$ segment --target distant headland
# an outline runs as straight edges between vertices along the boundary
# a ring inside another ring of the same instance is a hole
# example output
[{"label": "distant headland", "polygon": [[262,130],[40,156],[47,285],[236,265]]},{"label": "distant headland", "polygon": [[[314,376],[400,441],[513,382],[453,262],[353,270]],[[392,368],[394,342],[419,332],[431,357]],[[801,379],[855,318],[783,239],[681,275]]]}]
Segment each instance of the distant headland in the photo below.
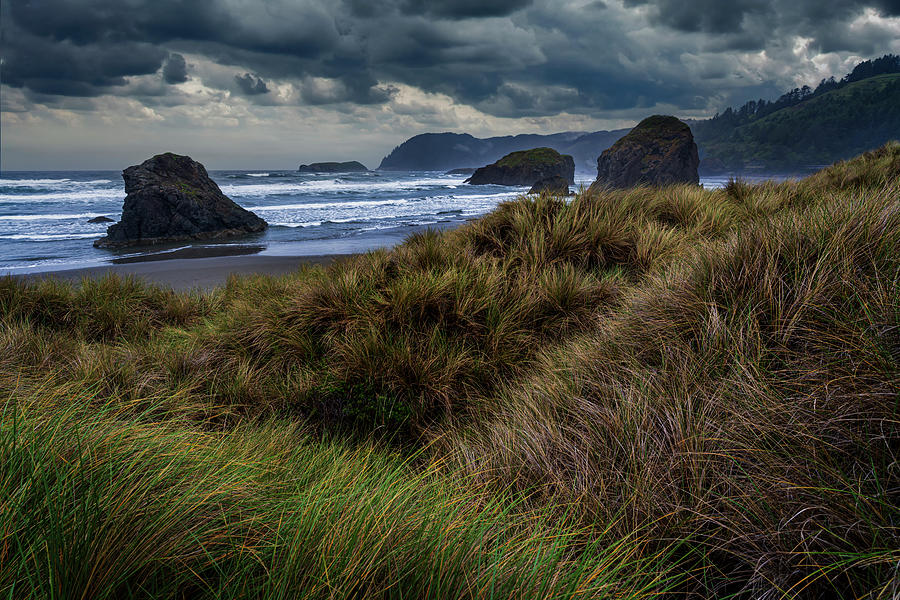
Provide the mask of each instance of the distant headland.
[{"label": "distant headland", "polygon": [[[752,100],[737,108],[729,108],[707,120],[687,120],[698,147],[701,173],[712,174],[749,171],[792,172],[849,158],[900,137],[900,57],[890,54],[874,60],[861,62],[843,78],[822,80],[815,90],[807,86],[789,91],[774,101]],[[531,134],[480,138],[464,133],[424,133],[408,139],[393,149],[380,163],[379,170],[463,172],[492,163],[513,152],[545,147],[573,156],[577,173],[595,172],[599,155],[628,133],[629,129],[588,132],[566,132],[547,135]]]}]

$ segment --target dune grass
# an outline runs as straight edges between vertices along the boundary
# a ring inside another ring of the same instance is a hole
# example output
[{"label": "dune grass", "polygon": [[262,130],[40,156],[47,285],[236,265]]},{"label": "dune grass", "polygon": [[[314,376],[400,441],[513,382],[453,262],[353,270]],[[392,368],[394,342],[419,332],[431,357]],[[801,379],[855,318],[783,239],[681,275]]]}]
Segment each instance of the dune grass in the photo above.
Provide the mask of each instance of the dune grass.
[{"label": "dune grass", "polygon": [[642,553],[640,536],[611,540],[595,537],[560,519],[549,519],[547,509],[530,510],[508,494],[489,494],[465,476],[451,476],[437,463],[414,468],[395,452],[369,444],[351,446],[336,440],[312,440],[290,422],[270,421],[213,433],[175,422],[160,424],[152,411],[93,406],[94,398],[55,398],[56,409],[48,413],[46,396],[5,404],[0,432],[0,587],[9,598],[112,598],[135,597],[249,598],[479,598],[483,597],[642,598],[672,585],[660,568],[666,556]]},{"label": "dune grass", "polygon": [[570,201],[547,196],[518,199],[455,231],[419,233],[400,246],[287,276],[235,278],[209,294],[181,294],[110,276],[78,285],[0,279],[0,392],[7,398],[0,423],[0,589],[9,597],[634,597],[680,595],[745,598],[891,598],[900,589],[900,146],[892,144],[799,181],[750,185],[737,180],[714,192],[688,186],[583,192]]}]

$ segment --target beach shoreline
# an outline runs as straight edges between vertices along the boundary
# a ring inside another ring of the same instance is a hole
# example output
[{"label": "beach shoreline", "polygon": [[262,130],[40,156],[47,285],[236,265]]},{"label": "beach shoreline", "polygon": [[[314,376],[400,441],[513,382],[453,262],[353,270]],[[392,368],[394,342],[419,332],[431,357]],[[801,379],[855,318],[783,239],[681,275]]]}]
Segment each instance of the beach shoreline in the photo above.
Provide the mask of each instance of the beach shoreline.
[{"label": "beach shoreline", "polygon": [[207,291],[225,284],[231,274],[243,276],[260,274],[265,275],[280,276],[292,273],[307,265],[328,265],[336,261],[349,257],[354,254],[338,254],[294,256],[248,255],[208,256],[196,255],[161,259],[156,255],[147,260],[132,259],[125,263],[17,274],[11,276],[31,281],[50,279],[78,283],[84,278],[98,278],[109,274],[138,277],[151,284],[171,288],[177,291],[200,290]]}]

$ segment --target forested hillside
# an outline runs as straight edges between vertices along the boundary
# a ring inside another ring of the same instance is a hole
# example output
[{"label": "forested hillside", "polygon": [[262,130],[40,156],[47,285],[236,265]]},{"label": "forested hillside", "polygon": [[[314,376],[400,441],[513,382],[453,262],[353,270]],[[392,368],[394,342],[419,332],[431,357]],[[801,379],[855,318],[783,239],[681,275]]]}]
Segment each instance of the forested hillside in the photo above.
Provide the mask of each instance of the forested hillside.
[{"label": "forested hillside", "polygon": [[706,170],[751,168],[784,169],[823,164],[847,158],[881,145],[889,140],[900,138],[900,57],[887,55],[882,58],[861,63],[849,74],[839,81],[832,78],[822,81],[814,90],[806,86],[792,90],[773,102],[762,100],[748,102],[738,109],[729,108],[711,119],[691,123]]}]

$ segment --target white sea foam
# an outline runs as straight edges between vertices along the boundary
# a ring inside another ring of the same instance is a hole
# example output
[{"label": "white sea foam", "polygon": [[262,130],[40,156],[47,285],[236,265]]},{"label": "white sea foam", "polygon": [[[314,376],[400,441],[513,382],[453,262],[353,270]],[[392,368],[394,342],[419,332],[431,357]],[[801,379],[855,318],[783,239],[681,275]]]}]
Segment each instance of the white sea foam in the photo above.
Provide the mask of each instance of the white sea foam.
[{"label": "white sea foam", "polygon": [[66,187],[75,186],[96,185],[112,183],[112,181],[107,179],[84,181],[74,181],[65,177],[64,179],[0,179],[0,187],[40,187],[55,186]]},{"label": "white sea foam", "polygon": [[46,214],[24,215],[0,215],[0,221],[25,221],[66,220],[89,219],[101,216],[106,216],[110,213],[80,213],[78,214]]},{"label": "white sea foam", "polygon": [[266,177],[270,176],[270,173],[247,173],[246,176],[253,177]]},{"label": "white sea foam", "polygon": [[395,228],[399,225],[396,223],[392,223],[388,224],[377,225],[369,227],[361,228],[358,231],[362,232],[382,230]]},{"label": "white sea foam", "polygon": [[0,179],[0,186],[9,187],[27,187],[53,185],[65,183],[72,181],[68,179]]},{"label": "white sea foam", "polygon": [[95,233],[68,233],[64,234],[22,234],[0,235],[0,239],[15,240],[38,241],[52,241],[96,238],[101,234]]},{"label": "white sea foam", "polygon": [[299,210],[318,209],[341,208],[368,207],[398,205],[408,204],[410,200],[402,199],[394,199],[392,200],[368,201],[334,202],[289,204],[268,206],[247,207],[247,209],[256,212],[287,210]]},{"label": "white sea foam", "polygon": [[473,200],[487,200],[507,198],[515,198],[523,194],[523,191],[517,191],[513,192],[503,192],[491,194],[475,194],[459,196],[460,199]]},{"label": "white sea foam", "polygon": [[376,182],[362,181],[349,181],[337,179],[304,181],[293,183],[282,183],[239,185],[232,184],[226,185],[221,188],[226,195],[237,197],[252,197],[278,195],[315,193],[382,192],[417,190],[434,187],[448,187],[448,181],[441,179],[412,179],[408,180]]},{"label": "white sea foam", "polygon": [[273,222],[268,225],[273,226],[278,226],[292,228],[300,228],[313,227],[322,225],[322,221],[311,221],[307,222]]},{"label": "white sea foam", "polygon": [[61,201],[70,202],[74,201],[79,202],[91,202],[101,200],[113,200],[125,198],[122,191],[111,189],[96,189],[94,190],[65,191],[40,194],[0,194],[0,203],[52,202]]}]

